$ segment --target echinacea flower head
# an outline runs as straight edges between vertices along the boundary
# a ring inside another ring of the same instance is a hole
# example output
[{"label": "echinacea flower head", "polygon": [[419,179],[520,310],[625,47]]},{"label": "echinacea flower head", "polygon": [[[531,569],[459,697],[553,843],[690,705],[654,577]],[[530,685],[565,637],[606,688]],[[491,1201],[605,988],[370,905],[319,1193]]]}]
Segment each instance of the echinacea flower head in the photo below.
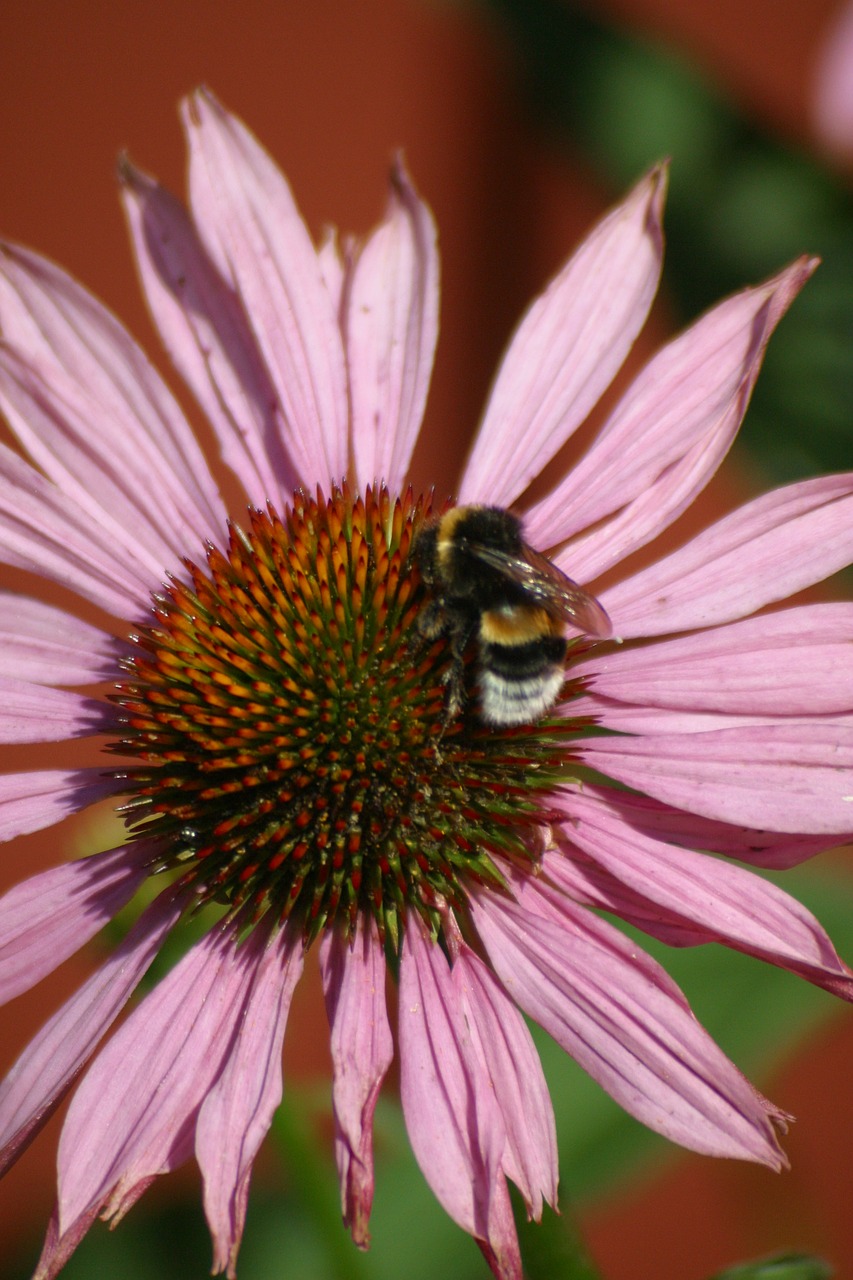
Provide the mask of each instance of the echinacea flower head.
[{"label": "echinacea flower head", "polygon": [[[34,1037],[0,1087],[0,1152],[7,1167],[78,1079],[58,1147],[58,1199],[36,1275],[54,1277],[99,1214],[117,1221],[158,1175],[196,1157],[217,1270],[234,1274],[253,1162],[282,1094],[281,1052],[292,994],[307,958],[320,963],[330,1028],[337,1160],[344,1220],[365,1247],[373,1192],[372,1113],[396,1046],[385,997],[389,970],[399,983],[396,1037],[403,1111],[414,1152],[441,1205],[477,1242],[496,1277],[522,1275],[506,1179],[513,1180],[533,1218],[558,1195],[555,1127],[547,1087],[523,1013],[540,1023],[622,1106],[650,1127],[693,1150],[781,1166],[782,1113],[755,1091],[703,1030],[667,973],[605,918],[609,914],[679,947],[713,940],[777,964],[849,1000],[852,976],[812,915],[749,867],[785,868],[839,842],[853,827],[853,670],[847,656],[853,613],[849,604],[780,605],[848,562],[853,551],[853,475],[811,480],[756,499],[680,547],[620,576],[620,563],[666,530],[709,481],[738,430],[770,333],[814,267],[807,258],[723,302],[656,354],[617,401],[584,459],[534,502],[524,495],[607,390],[642,325],[659,281],[664,173],[656,169],[601,221],[522,320],[499,370],[464,474],[436,476],[434,493],[413,493],[406,475],[424,411],[438,324],[438,264],[433,220],[398,162],[383,222],[361,243],[312,245],[283,176],[245,127],[202,90],[183,109],[189,144],[189,209],[125,162],[121,188],[142,285],[170,357],[207,417],[246,502],[229,512],[178,403],[120,323],[54,265],[11,245],[0,256],[0,404],[21,449],[0,449],[0,556],[94,605],[101,626],[37,597],[3,595],[0,728],[7,743],[100,739],[103,765],[6,774],[0,781],[0,830],[5,838],[44,828],[98,800],[115,804],[128,829],[118,846],[32,877],[0,899],[0,988],[6,1000],[35,985],[145,888],[146,905],[113,953]],[[522,597],[469,609],[465,630],[447,623],[448,600],[423,566],[424,532],[444,529],[457,503],[516,509],[528,544],[597,600],[613,627],[566,628],[565,680],[544,712],[506,724],[482,714],[480,686],[504,661],[514,679],[556,629]],[[112,1028],[167,936],[202,906],[213,923],[116,1027]]]}]

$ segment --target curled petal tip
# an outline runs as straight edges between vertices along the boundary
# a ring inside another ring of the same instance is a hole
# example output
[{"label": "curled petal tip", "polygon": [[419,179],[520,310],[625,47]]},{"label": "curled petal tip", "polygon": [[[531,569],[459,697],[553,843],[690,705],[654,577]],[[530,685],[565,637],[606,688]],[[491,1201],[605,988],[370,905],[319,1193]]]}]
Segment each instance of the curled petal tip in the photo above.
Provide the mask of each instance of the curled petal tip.
[{"label": "curled petal tip", "polygon": [[668,190],[670,170],[670,162],[668,158],[664,158],[651,168],[638,185],[637,192],[645,192],[648,203],[648,225],[662,245],[663,235],[662,225],[664,208]]},{"label": "curled petal tip", "polygon": [[203,112],[207,109],[222,117],[227,114],[217,98],[206,84],[201,83],[181,100],[180,106],[181,114],[191,123],[196,126],[200,126],[202,122]]},{"label": "curled petal tip", "polygon": [[403,148],[399,148],[394,151],[391,162],[390,177],[392,185],[407,184],[409,180],[405,158],[405,154]]},{"label": "curled petal tip", "polygon": [[410,206],[414,203],[423,204],[410,175],[406,162],[404,150],[400,148],[393,154],[389,176],[389,183],[391,191],[391,200],[397,199],[405,205]]},{"label": "curled petal tip", "polygon": [[152,184],[142,171],[135,166],[127,150],[123,149],[119,152],[116,163],[116,176],[120,187],[138,191]]},{"label": "curled petal tip", "polygon": [[646,178],[655,196],[665,197],[669,182],[671,167],[671,158],[667,156],[662,158],[648,171]]},{"label": "curled petal tip", "polygon": [[792,276],[795,276],[799,284],[804,284],[823,262],[819,255],[809,254],[803,254],[794,261],[788,269]]},{"label": "curled petal tip", "polygon": [[763,286],[757,288],[764,289],[770,310],[770,328],[767,334],[768,339],[773,328],[814,273],[821,263],[821,259],[817,255],[803,254],[794,260],[775,275],[769,278]]}]

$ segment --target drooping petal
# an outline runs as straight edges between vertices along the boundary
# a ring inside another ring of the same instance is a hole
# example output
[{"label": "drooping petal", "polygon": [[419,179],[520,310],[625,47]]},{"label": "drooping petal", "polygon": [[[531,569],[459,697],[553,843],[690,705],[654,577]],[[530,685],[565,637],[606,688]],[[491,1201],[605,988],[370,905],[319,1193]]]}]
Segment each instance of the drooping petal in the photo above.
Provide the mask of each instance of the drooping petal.
[{"label": "drooping petal", "polygon": [[498,900],[486,891],[473,894],[472,916],[492,964],[508,992],[625,1109],[647,1125],[685,1147],[708,1154],[760,1161],[778,1170],[786,1163],[775,1136],[773,1121],[781,1124],[783,1117],[752,1089],[694,1018],[681,992],[657,964],[614,928],[568,899],[546,899],[530,878],[513,884],[519,901]]},{"label": "drooping petal", "polygon": [[495,1275],[502,1280],[522,1280],[522,1270],[505,1177],[502,1168],[506,1139],[504,1123],[482,1061],[471,1042],[460,997],[444,952],[423,934],[417,921],[410,919],[405,935],[400,967],[399,1027],[401,1098],[407,1128],[414,1153],[430,1187],[449,1215],[478,1241]]},{"label": "drooping petal", "polygon": [[99,701],[73,692],[0,676],[0,743],[18,743],[58,741],[102,732],[109,721],[109,713]]},{"label": "drooping petal", "polygon": [[20,835],[43,829],[115,792],[121,788],[121,782],[104,774],[102,770],[94,768],[89,770],[48,770],[0,775],[0,841],[6,841]]},{"label": "drooping petal", "polygon": [[525,1201],[529,1217],[540,1220],[544,1199],[554,1207],[557,1202],[558,1163],[555,1122],[550,1097],[539,1057],[529,1031],[519,1012],[488,968],[468,945],[461,943],[454,959],[451,979],[460,993],[470,1032],[487,1070],[505,1124],[506,1142],[502,1163],[505,1174],[519,1187]]},{"label": "drooping petal", "polygon": [[772,491],[737,510],[691,540],[689,544],[599,595],[612,620],[615,633],[623,638],[658,635],[709,626],[739,619],[823,580],[853,560],[853,474],[844,474],[811,480]]},{"label": "drooping petal", "polygon": [[202,938],[141,1002],[97,1056],[74,1095],[63,1129],[58,1151],[58,1193],[60,1236],[73,1228],[77,1218],[97,1205],[105,1214],[121,1216],[154,1177],[179,1165],[192,1151],[189,1128],[206,1093],[222,1069],[243,1012],[247,990],[258,968],[257,946],[237,947],[234,928],[213,930]]},{"label": "drooping petal", "polygon": [[122,195],[143,288],[156,325],[175,365],[193,392],[216,433],[224,459],[242,483],[251,502],[262,507],[267,499],[289,497],[299,480],[284,443],[284,427],[279,400],[234,287],[223,279],[206,253],[182,204],[153,180],[126,162],[121,168]]},{"label": "drooping petal", "polygon": [[236,1258],[244,1227],[252,1164],[282,1096],[282,1045],[292,995],[304,967],[301,931],[286,926],[262,952],[246,999],[241,1024],[220,1075],[202,1103],[196,1128],[195,1152],[204,1180],[204,1207],[214,1244],[213,1273],[226,1271],[230,1280],[235,1276]]},{"label": "drooping petal", "polygon": [[645,320],[658,283],[662,257],[661,215],[667,171],[657,167],[597,226],[523,318],[500,367],[459,491],[460,502],[483,501],[505,506],[511,505],[581,424],[618,371]]},{"label": "drooping petal", "polygon": [[20,680],[51,685],[68,685],[94,683],[114,676],[122,649],[113,637],[62,609],[16,593],[0,590],[0,659],[4,675]]},{"label": "drooping petal", "polygon": [[436,229],[427,205],[418,197],[399,158],[392,170],[389,203],[384,222],[369,236],[356,260],[348,291],[345,324],[345,336],[350,378],[353,447],[356,475],[362,484],[384,480],[393,491],[401,487],[423,416],[438,332],[439,272]]},{"label": "drooping petal", "polygon": [[336,1134],[335,1148],[341,1192],[343,1218],[359,1248],[366,1248],[370,1240],[368,1227],[374,1188],[373,1155],[373,1119],[381,1085],[393,1059],[393,1041],[387,1012],[385,993],[386,961],[374,918],[359,915],[351,942],[335,931],[328,931],[320,942],[320,961],[326,1007],[330,1025],[333,1068],[333,1098]]},{"label": "drooping petal", "polygon": [[[839,958],[824,930],[809,911],[773,884],[738,866],[657,840],[628,826],[617,808],[582,792],[565,793],[558,801],[567,818],[565,833],[568,839],[636,897],[629,920],[659,937],[658,925],[692,929],[700,941],[718,941],[787,969],[847,1000],[853,1000],[853,975]],[[542,870],[560,887],[572,892],[561,874],[570,859],[546,852]]]},{"label": "drooping petal", "polygon": [[101,449],[122,459],[133,482],[127,494],[141,512],[167,508],[173,528],[201,538],[219,536],[225,512],[198,441],[173,397],[137,344],[111,314],[67,274],[34,253],[16,246],[0,246],[0,331],[24,359],[45,371],[45,381],[57,389],[73,387],[90,407],[90,435],[77,446],[65,442],[65,464],[72,470],[97,467]]},{"label": "drooping petal", "polygon": [[0,1085],[0,1174],[6,1171],[50,1117],[109,1026],[113,1022],[156,955],[163,940],[179,918],[186,902],[169,888],[142,915],[118,947],[29,1043]]},{"label": "drooping petal", "polygon": [[559,486],[525,517],[525,528],[533,545],[550,546],[587,528],[592,530],[571,544],[556,561],[573,576],[587,582],[663,531],[691,504],[719,467],[740,426],[772,332],[816,266],[816,260],[803,258],[763,285],[743,291],[721,303],[667,345],[645,366],[604,426],[595,443]]},{"label": "drooping petal", "polygon": [[820,603],[767,614],[643,647],[602,652],[573,666],[572,676],[584,679],[597,695],[639,705],[747,715],[805,716],[851,712],[853,700],[853,604]]},{"label": "drooping petal", "polygon": [[148,874],[145,864],[153,855],[142,842],[73,861],[34,876],[11,889],[0,898],[0,1003],[5,1003],[33,986],[93,937],[131,898]]},{"label": "drooping petal", "polygon": [[347,397],[342,339],[331,299],[322,277],[318,258],[282,172],[239,120],[225,111],[207,90],[198,90],[182,109],[190,150],[190,192],[193,217],[206,248],[223,278],[236,289],[273,384],[282,410],[284,442],[303,482],[328,484],[344,477],[348,466]]},{"label": "drooping petal", "polygon": [[703,733],[661,734],[648,737],[613,737],[584,740],[578,753],[588,765],[635,789],[677,807],[738,825],[803,834],[838,833],[839,842],[853,827],[853,729],[837,727],[832,720],[716,730]]}]

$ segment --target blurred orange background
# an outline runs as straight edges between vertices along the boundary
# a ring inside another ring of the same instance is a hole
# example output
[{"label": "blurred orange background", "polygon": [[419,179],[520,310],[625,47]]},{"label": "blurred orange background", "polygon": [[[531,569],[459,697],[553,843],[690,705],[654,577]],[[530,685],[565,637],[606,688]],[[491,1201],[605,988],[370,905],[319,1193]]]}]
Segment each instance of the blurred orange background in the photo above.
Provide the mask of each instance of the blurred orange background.
[{"label": "blurred orange background", "polygon": [[[526,125],[517,95],[512,50],[485,10],[433,0],[312,0],[240,0],[79,0],[65,4],[4,0],[0,58],[0,232],[61,262],[117,312],[171,378],[136,285],[116,195],[115,160],[121,148],[173,190],[183,192],[184,150],[175,108],[181,94],[203,81],[244,118],[285,169],[313,233],[329,222],[363,233],[383,211],[388,160],[401,145],[416,183],[433,207],[440,229],[443,269],[442,332],[425,433],[414,463],[419,484],[440,478],[450,490],[501,351],[520,312],[592,221],[617,195],[599,186],[581,160],[550,150]],[[849,1163],[853,1121],[853,1018],[842,1010],[833,1026],[765,1089],[799,1120],[787,1144],[794,1172],[777,1178],[763,1170],[688,1157],[643,1188],[583,1211],[582,1222],[592,1252],[607,1280],[698,1280],[736,1259],[788,1247],[811,1249],[853,1269],[853,1237],[848,1188],[836,1174]],[[700,61],[762,126],[809,143],[808,107],[814,53],[838,3],[826,0],[591,0],[585,7],[677,43]],[[0,1187],[0,1236],[7,1254],[15,1238],[46,1222],[51,1206],[55,1124]],[[4,1025],[2,1057],[8,1062],[84,969],[80,960],[12,1006]],[[58,857],[50,835],[4,850],[3,885]],[[704,502],[701,518],[740,495],[743,483],[729,471]],[[289,1068],[297,1073],[326,1070],[326,1063],[288,1046]],[[646,354],[667,330],[665,298],[641,343]],[[305,1017],[323,1017],[310,993],[299,996]]]}]

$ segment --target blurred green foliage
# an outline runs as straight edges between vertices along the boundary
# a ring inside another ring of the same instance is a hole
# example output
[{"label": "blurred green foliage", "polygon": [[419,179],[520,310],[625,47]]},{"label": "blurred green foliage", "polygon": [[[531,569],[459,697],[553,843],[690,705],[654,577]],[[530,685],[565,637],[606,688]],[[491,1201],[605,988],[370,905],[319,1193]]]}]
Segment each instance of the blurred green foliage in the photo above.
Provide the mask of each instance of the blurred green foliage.
[{"label": "blurred green foliage", "polygon": [[740,1265],[717,1274],[712,1280],[829,1280],[835,1273],[827,1263],[818,1258],[802,1255],[786,1255]]},{"label": "blurred green foliage", "polygon": [[661,157],[672,157],[671,185],[665,224],[667,236],[666,288],[687,321],[729,292],[762,279],[802,253],[819,254],[824,262],[772,339],[737,448],[768,485],[853,467],[853,195],[816,160],[773,139],[745,120],[711,83],[673,51],[606,26],[561,0],[485,0],[514,51],[521,97],[533,126],[576,155],[579,147],[593,169],[619,193]]}]

